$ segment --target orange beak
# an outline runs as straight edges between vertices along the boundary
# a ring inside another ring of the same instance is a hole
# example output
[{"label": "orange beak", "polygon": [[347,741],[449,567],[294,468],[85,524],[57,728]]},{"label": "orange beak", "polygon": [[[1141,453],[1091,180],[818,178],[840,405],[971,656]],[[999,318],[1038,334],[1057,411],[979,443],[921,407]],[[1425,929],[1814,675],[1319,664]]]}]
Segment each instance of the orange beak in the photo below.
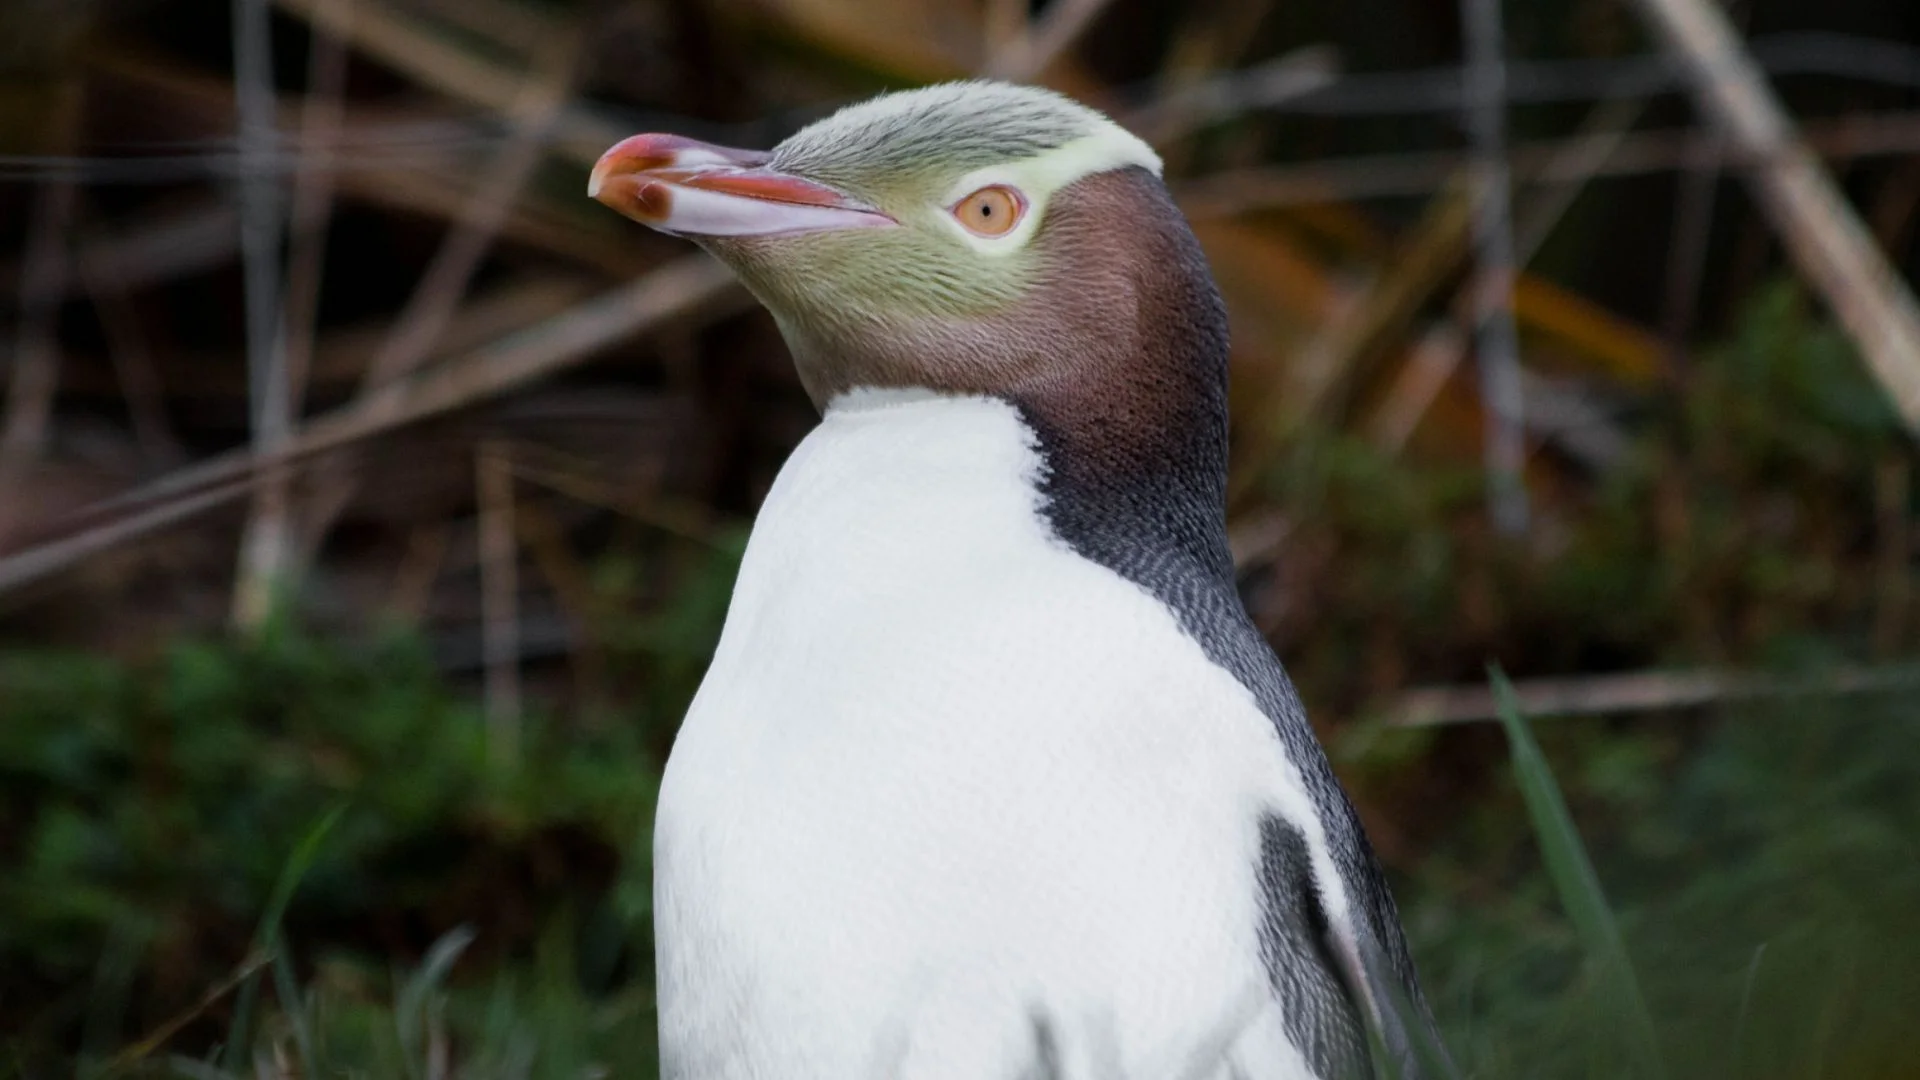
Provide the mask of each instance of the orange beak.
[{"label": "orange beak", "polygon": [[592,171],[587,194],[627,217],[664,232],[695,237],[726,236],[762,236],[798,232],[897,225],[893,218],[828,186],[767,167],[767,152],[724,148],[669,134],[642,134],[621,141],[601,156]]}]

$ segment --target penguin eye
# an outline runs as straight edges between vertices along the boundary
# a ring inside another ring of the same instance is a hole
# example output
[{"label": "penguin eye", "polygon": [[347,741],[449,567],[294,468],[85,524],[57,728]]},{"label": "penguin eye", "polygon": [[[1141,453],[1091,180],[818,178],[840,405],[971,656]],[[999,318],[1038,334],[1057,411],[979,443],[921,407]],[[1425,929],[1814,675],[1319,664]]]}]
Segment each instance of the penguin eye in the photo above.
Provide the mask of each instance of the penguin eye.
[{"label": "penguin eye", "polygon": [[1000,237],[1011,231],[1024,216],[1027,204],[1019,192],[1009,187],[995,185],[980,189],[962,199],[950,209],[950,213],[968,231],[983,237]]}]

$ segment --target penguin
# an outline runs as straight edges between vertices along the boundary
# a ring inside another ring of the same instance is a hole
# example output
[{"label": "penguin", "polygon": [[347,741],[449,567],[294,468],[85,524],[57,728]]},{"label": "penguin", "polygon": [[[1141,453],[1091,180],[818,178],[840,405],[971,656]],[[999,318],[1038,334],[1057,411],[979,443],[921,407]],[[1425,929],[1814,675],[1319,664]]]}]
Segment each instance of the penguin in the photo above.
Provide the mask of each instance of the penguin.
[{"label": "penguin", "polygon": [[1147,144],[1098,112],[1046,90],[974,80],[893,93],[844,108],[765,151],[724,148],[669,134],[636,135],[610,148],[592,170],[588,195],[633,220],[694,242],[732,270],[775,319],[821,420],[783,465],[753,525],[716,653],[671,749],[660,790],[654,836],[656,970],[661,1064],[667,1080],[1292,1080],[1425,1075],[1437,1038],[1383,872],[1285,673],[1238,598],[1226,534],[1228,324],[1218,288]]}]

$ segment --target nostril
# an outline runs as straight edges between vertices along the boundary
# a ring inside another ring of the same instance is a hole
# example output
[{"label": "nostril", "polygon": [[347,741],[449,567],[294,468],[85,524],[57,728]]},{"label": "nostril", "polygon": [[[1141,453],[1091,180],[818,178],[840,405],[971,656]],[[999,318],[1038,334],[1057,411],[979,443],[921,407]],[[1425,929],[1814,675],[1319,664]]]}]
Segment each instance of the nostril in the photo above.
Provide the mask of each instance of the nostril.
[{"label": "nostril", "polygon": [[670,215],[673,199],[673,192],[669,185],[659,182],[650,181],[640,184],[634,196],[638,213],[648,218],[656,220],[664,220]]}]

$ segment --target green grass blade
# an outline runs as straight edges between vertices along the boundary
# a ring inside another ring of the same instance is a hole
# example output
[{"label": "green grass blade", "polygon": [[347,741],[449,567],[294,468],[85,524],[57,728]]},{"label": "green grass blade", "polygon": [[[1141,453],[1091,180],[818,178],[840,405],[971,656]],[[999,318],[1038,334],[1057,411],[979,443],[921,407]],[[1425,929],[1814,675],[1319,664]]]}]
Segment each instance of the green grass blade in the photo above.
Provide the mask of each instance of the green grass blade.
[{"label": "green grass blade", "polygon": [[1509,740],[1515,776],[1542,850],[1544,862],[1562,903],[1590,956],[1601,966],[1603,982],[1619,1008],[1629,1050],[1644,1076],[1665,1076],[1650,1013],[1642,995],[1615,918],[1549,766],[1522,715],[1513,688],[1498,665],[1489,665],[1489,676],[1500,718]]},{"label": "green grass blade", "polygon": [[[256,930],[255,948],[264,951],[269,950],[278,938],[280,924],[298,886],[317,856],[323,841],[344,811],[345,806],[337,806],[318,821],[297,846],[283,866]],[[251,1027],[259,993],[258,972],[249,976],[241,988],[225,1054],[225,1066],[229,1071],[244,1072],[252,1041]]]},{"label": "green grass blade", "polygon": [[430,947],[419,968],[399,989],[395,1009],[396,1034],[398,1038],[405,1068],[417,1080],[425,1074],[422,1066],[427,1052],[427,1031],[431,1021],[430,1011],[433,1006],[433,998],[461,955],[478,935],[470,926],[462,925],[445,934]]},{"label": "green grass blade", "polygon": [[284,935],[277,934],[271,963],[276,995],[279,999],[292,1031],[303,1069],[303,1077],[319,1077],[323,1075],[317,1064],[308,998],[298,986]]}]

